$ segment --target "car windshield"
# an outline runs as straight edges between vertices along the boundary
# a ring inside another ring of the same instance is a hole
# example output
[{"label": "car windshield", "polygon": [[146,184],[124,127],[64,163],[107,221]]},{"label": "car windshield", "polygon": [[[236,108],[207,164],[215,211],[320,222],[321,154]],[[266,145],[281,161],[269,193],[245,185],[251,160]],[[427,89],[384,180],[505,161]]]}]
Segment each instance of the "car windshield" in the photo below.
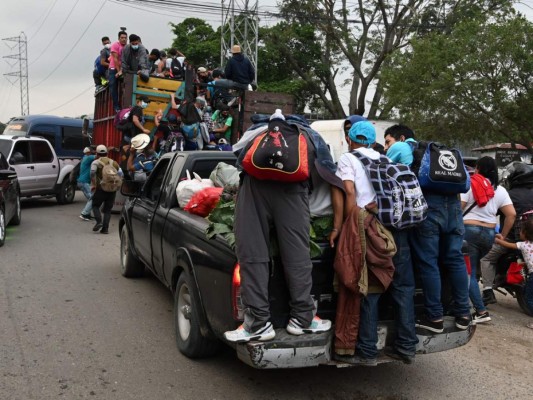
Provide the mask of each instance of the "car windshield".
[{"label": "car windshield", "polygon": [[28,130],[28,124],[20,122],[15,121],[11,121],[6,127],[3,133],[3,134],[10,135],[26,135],[26,134]]},{"label": "car windshield", "polygon": [[0,140],[0,153],[2,153],[6,159],[9,155],[10,151],[12,147],[13,142],[10,140]]}]

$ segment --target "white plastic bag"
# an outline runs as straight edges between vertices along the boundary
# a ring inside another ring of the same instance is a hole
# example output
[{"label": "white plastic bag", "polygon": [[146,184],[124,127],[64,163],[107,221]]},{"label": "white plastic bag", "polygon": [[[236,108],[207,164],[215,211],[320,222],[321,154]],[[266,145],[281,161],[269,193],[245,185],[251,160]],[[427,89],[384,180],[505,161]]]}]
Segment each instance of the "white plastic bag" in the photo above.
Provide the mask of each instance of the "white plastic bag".
[{"label": "white plastic bag", "polygon": [[188,178],[178,183],[176,190],[176,192],[178,203],[181,208],[185,207],[193,195],[197,192],[205,188],[214,186],[213,182],[209,179],[202,179],[197,173],[193,173],[194,177],[191,179],[190,173],[187,169],[186,173]]},{"label": "white plastic bag", "polygon": [[223,162],[219,162],[215,168],[210,175],[210,180],[214,182],[215,187],[224,187],[228,185],[239,185],[239,172],[237,168],[231,165],[227,164]]}]

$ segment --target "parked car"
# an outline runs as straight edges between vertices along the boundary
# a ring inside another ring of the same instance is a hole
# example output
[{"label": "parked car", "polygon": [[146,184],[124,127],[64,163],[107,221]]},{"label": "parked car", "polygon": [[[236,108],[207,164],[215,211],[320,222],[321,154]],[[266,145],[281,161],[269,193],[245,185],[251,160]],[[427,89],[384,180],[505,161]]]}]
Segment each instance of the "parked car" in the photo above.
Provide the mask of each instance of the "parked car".
[{"label": "parked car", "polygon": [[83,149],[91,144],[92,128],[93,124],[91,119],[69,118],[46,115],[27,115],[11,119],[4,130],[4,135],[42,137],[49,141],[54,149],[59,158],[67,157],[77,157],[81,158],[83,155]]},{"label": "parked car", "polygon": [[21,221],[20,188],[17,177],[17,173],[9,168],[9,164],[3,154],[0,151],[0,247],[4,245],[6,234],[6,229],[7,225],[19,225]]},{"label": "parked car", "polygon": [[41,196],[46,197],[56,197],[59,204],[67,204],[73,202],[76,188],[75,183],[71,182],[69,178],[70,173],[80,160],[79,158],[58,158],[49,141],[38,137],[31,137],[7,135],[0,135],[0,151],[6,158],[10,168],[16,171],[19,181],[21,197]]}]

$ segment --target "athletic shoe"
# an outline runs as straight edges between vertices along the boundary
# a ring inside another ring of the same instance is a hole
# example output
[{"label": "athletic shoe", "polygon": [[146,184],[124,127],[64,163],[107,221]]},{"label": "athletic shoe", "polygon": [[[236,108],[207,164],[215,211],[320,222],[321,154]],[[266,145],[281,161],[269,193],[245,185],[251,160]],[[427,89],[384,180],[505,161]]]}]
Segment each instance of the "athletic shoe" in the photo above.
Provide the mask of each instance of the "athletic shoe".
[{"label": "athletic shoe", "polygon": [[497,302],[494,292],[492,289],[484,289],[482,293],[482,299],[485,306],[491,304],[496,304]]},{"label": "athletic shoe", "polygon": [[415,326],[415,327],[427,330],[436,333],[442,333],[444,329],[443,328],[443,321],[432,321],[427,318],[428,317],[424,317],[416,321]]},{"label": "athletic shoe", "polygon": [[473,322],[471,318],[467,317],[456,317],[455,320],[455,324],[458,329],[462,330],[466,330]]},{"label": "athletic shoe", "polygon": [[273,339],[275,336],[275,331],[271,323],[267,322],[264,326],[260,328],[253,332],[246,331],[243,325],[240,325],[236,330],[224,332],[224,336],[227,340],[231,342],[242,343],[252,341],[267,341]]},{"label": "athletic shoe", "polygon": [[90,221],[91,219],[91,217],[83,214],[80,214],[79,218],[85,221]]},{"label": "athletic shoe", "polygon": [[386,348],[384,352],[386,356],[387,356],[396,360],[402,361],[405,364],[413,364],[415,360],[415,356],[413,355],[408,355],[400,352],[393,348]]},{"label": "athletic shoe", "polygon": [[107,229],[105,230],[104,229],[100,230],[100,233],[103,234],[108,234],[109,233]]},{"label": "athletic shoe", "polygon": [[304,327],[296,318],[291,318],[286,328],[287,332],[294,335],[300,335],[308,333],[317,333],[329,331],[331,328],[331,321],[327,320],[322,320],[316,315],[308,327]]},{"label": "athletic shoe", "polygon": [[103,225],[104,224],[100,223],[97,222],[94,226],[92,230],[95,232],[99,231],[102,227]]},{"label": "athletic shoe", "polygon": [[491,318],[488,311],[484,312],[486,313],[481,313],[475,312],[472,316],[473,321],[477,324],[491,321]]}]

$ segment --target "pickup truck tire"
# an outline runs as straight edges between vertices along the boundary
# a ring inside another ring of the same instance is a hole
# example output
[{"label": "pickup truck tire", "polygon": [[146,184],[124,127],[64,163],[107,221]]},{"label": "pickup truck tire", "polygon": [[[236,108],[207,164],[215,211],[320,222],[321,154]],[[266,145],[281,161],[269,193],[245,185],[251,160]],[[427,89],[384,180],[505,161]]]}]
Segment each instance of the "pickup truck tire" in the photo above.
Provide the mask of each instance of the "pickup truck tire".
[{"label": "pickup truck tire", "polygon": [[0,205],[0,247],[4,245],[6,232],[6,226],[5,213],[2,207]]},{"label": "pickup truck tire", "polygon": [[214,355],[219,348],[220,342],[204,337],[201,333],[199,322],[198,311],[199,303],[195,291],[195,287],[191,284],[191,280],[188,273],[184,271],[179,277],[176,287],[174,299],[175,332],[176,336],[177,346],[181,353],[190,358],[202,358]]},{"label": "pickup truck tire", "polygon": [[134,278],[143,276],[145,267],[142,263],[131,251],[128,230],[125,224],[122,228],[120,238],[120,246],[121,250],[120,254],[121,266],[121,274],[125,277],[130,278]]},{"label": "pickup truck tire", "polygon": [[61,184],[59,193],[56,196],[57,202],[60,204],[69,204],[73,202],[74,201],[75,193],[75,187],[68,177],[65,177],[62,183]]}]

